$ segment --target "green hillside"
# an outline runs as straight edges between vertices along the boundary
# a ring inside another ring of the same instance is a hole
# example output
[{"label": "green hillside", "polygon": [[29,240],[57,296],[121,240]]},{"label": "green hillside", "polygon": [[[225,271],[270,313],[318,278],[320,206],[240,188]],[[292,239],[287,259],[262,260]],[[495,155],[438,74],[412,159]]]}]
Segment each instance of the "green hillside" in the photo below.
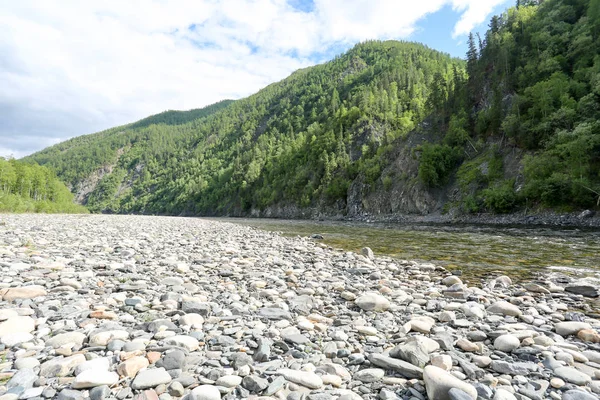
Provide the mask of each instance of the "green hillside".
[{"label": "green hillside", "polygon": [[77,198],[93,211],[180,214],[212,214],[290,216],[328,214],[380,214],[448,212],[508,212],[525,208],[566,210],[598,207],[600,184],[600,0],[547,0],[543,2],[522,0],[504,14],[493,18],[484,37],[470,37],[466,62],[417,44],[395,41],[362,43],[326,64],[303,69],[243,100],[219,103],[196,112],[166,112],[129,125],[63,142],[31,156],[27,159],[50,167],[77,192]]},{"label": "green hillside", "polygon": [[52,171],[45,167],[33,165],[12,159],[8,160],[0,157],[0,212],[33,212],[56,213],[83,213],[87,212],[86,208],[74,203],[73,196],[68,189],[56,176]]},{"label": "green hillside", "polygon": [[91,210],[99,211],[159,213],[218,213],[264,207],[279,202],[288,202],[305,208],[323,197],[332,202],[344,198],[349,184],[360,173],[373,182],[379,178],[384,155],[391,150],[393,142],[413,130],[432,111],[428,100],[433,79],[440,79],[451,89],[455,74],[464,75],[464,62],[414,43],[386,42],[369,42],[358,45],[348,53],[328,63],[299,71],[283,81],[269,86],[251,97],[233,103],[210,116],[179,125],[138,123],[89,136],[47,149],[30,157],[34,161],[51,166],[74,187],[94,171],[105,165],[114,165],[112,173],[105,175],[86,201]]}]

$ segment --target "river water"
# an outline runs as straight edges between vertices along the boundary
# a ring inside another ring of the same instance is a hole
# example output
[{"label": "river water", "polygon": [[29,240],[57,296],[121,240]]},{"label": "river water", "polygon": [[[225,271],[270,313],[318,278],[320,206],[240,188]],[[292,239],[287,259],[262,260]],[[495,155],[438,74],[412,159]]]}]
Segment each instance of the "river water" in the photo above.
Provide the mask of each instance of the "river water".
[{"label": "river water", "polygon": [[431,262],[451,270],[462,270],[464,279],[473,284],[494,275],[505,274],[517,280],[548,279],[560,279],[562,275],[585,279],[600,286],[600,229],[549,227],[461,225],[449,224],[404,224],[305,221],[300,220],[248,219],[229,218],[220,220],[277,232],[287,236],[322,234],[324,243],[336,248],[358,252],[364,247],[369,247],[377,254],[390,256],[395,258]]}]

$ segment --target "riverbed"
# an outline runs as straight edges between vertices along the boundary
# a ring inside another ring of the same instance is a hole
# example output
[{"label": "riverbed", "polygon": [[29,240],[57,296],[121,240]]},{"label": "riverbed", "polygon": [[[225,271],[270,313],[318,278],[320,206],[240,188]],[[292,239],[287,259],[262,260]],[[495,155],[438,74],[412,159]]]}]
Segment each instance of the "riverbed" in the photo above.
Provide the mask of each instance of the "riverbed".
[{"label": "riverbed", "polygon": [[364,247],[370,247],[376,254],[390,256],[398,259],[417,260],[441,265],[451,270],[460,270],[465,279],[473,283],[483,280],[491,275],[506,274],[517,280],[544,278],[560,279],[561,274],[589,279],[600,283],[600,229],[485,225],[361,223],[351,222],[229,218],[221,220],[281,233],[286,236],[310,236],[317,233],[323,236],[322,242],[336,248],[358,252]]}]

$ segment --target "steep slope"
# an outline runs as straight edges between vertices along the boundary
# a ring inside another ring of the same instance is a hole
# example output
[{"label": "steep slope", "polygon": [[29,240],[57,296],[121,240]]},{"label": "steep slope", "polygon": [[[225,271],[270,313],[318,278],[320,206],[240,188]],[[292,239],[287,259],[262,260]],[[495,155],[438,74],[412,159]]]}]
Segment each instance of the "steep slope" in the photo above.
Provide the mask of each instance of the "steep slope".
[{"label": "steep slope", "polygon": [[[451,90],[455,75],[464,75],[464,62],[418,44],[389,41],[364,43],[328,63],[298,71],[285,80],[269,86],[251,97],[237,101],[215,114],[178,125],[168,125],[152,119],[78,139],[77,143],[62,144],[33,155],[28,159],[52,166],[75,188],[96,172],[103,171],[98,183],[84,200],[92,210],[117,212],[214,214],[219,213],[237,214],[289,208],[296,211],[307,207],[328,209],[335,213],[348,213],[346,201],[349,186],[360,176],[365,185],[372,185],[378,180],[396,141],[407,136],[432,110],[428,100],[432,83],[436,78]],[[86,165],[91,153],[96,162]]]},{"label": "steep slope", "polygon": [[31,156],[30,160],[51,166],[80,193],[80,199],[95,211],[179,214],[211,214],[301,217],[324,215],[467,213],[552,209],[561,211],[600,207],[600,0],[519,0],[516,6],[491,19],[490,28],[483,38],[470,36],[466,63],[418,44],[392,41],[363,43],[326,64],[301,70],[253,95],[200,118],[173,118],[181,123],[173,125],[152,117],[134,124],[67,142]]},{"label": "steep slope", "polygon": [[[551,207],[560,210],[598,207],[600,200],[600,0],[518,0],[517,6],[491,19],[490,28],[477,47],[475,38],[471,35],[467,57],[468,80],[462,85],[464,93],[435,112],[445,124],[443,141],[446,149],[429,147],[430,152],[453,157],[452,153],[462,153],[462,164],[457,174],[458,207],[465,211],[489,210],[499,212],[506,212],[521,208]],[[432,186],[436,186],[435,178],[436,166],[440,164],[439,158],[421,165],[421,176]]]}]

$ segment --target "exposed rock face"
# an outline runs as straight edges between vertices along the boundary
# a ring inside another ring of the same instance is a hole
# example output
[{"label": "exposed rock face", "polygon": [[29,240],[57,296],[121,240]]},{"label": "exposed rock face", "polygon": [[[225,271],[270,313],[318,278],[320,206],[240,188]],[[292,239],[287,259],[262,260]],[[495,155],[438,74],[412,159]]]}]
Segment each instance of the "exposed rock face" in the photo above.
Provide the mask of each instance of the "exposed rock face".
[{"label": "exposed rock face", "polygon": [[[583,302],[582,295],[539,283],[514,283],[504,275],[475,288],[438,266],[377,256],[367,249],[361,254],[332,250],[315,239],[286,237],[228,223],[197,219],[93,215],[87,216],[5,215],[0,226],[0,339],[3,349],[1,398],[120,399],[173,399],[208,400],[245,398],[326,400],[331,399],[498,399],[589,398],[600,391],[599,321],[573,310]],[[19,246],[25,238],[35,244],[36,252],[22,252]]]}]

